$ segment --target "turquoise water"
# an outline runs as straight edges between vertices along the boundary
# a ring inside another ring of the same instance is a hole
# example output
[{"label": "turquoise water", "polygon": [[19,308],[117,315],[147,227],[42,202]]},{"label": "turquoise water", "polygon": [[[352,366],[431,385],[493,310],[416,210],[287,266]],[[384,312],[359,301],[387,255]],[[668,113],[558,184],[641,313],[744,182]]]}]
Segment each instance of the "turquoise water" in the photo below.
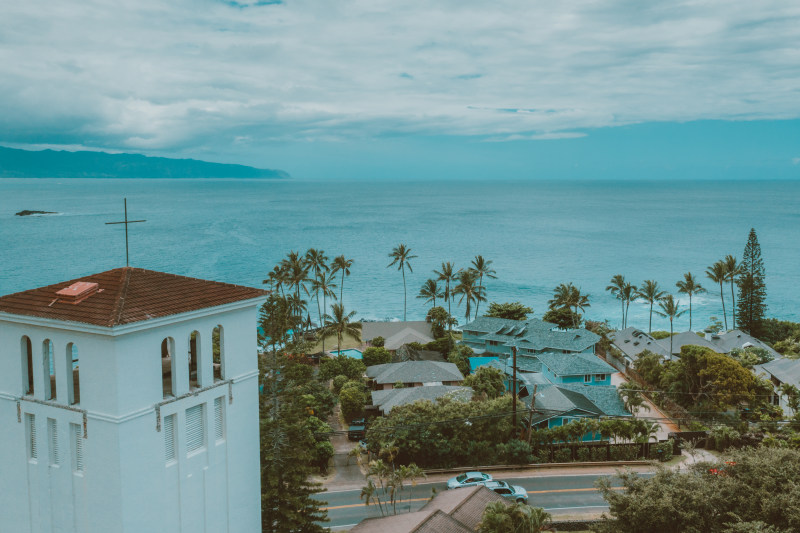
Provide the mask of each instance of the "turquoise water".
[{"label": "turquoise water", "polygon": [[332,356],[338,356],[340,353],[348,357],[355,359],[362,359],[362,351],[355,349],[347,349],[339,351],[335,350],[331,351]]},{"label": "turquoise water", "polygon": [[[232,180],[0,180],[0,242],[3,251],[0,272],[1,295],[125,265],[124,228],[103,223],[122,219],[122,197],[128,197],[129,218],[148,221],[130,226],[131,262],[134,266],[259,287],[273,265],[289,251],[320,247],[332,257],[343,253],[355,261],[344,286],[344,304],[362,319],[403,318],[403,287],[400,271],[386,268],[390,249],[402,242],[414,250],[413,273],[406,272],[409,319],[423,319],[428,306],[416,296],[420,286],[444,260],[465,268],[477,253],[493,260],[498,279],[485,282],[490,300],[519,300],[533,307],[537,317],[545,311],[553,286],[570,280],[592,296],[587,317],[620,323],[619,304],[604,289],[612,275],[622,273],[635,282],[652,277],[671,291],[687,269],[700,276],[711,292],[694,298],[694,327],[705,326],[710,315],[721,316],[718,292],[701,274],[709,264],[729,253],[740,257],[751,225],[757,228],[766,267],[769,315],[799,321],[800,284],[796,282],[800,237],[799,182],[467,182],[336,182]],[[630,325],[647,326],[647,307],[634,302],[630,309]],[[58,211],[58,216],[17,217],[13,214],[23,209]],[[453,305],[453,314],[464,321],[464,306]],[[676,322],[676,329],[688,328],[688,313]],[[667,320],[654,317],[654,327],[669,329]],[[318,314],[313,302],[312,319]]]}]

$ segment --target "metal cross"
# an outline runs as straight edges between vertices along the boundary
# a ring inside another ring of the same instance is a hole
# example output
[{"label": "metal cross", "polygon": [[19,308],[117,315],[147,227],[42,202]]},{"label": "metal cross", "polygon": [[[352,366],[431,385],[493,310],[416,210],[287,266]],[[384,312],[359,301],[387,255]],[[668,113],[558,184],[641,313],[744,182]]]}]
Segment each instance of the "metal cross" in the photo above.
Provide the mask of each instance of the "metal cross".
[{"label": "metal cross", "polygon": [[128,224],[133,223],[146,222],[146,220],[128,220],[127,215],[127,200],[128,199],[124,198],[124,213],[125,217],[124,221],[114,222],[106,222],[105,225],[120,224],[125,224],[126,255],[126,267],[129,266],[129,261],[128,238]]}]

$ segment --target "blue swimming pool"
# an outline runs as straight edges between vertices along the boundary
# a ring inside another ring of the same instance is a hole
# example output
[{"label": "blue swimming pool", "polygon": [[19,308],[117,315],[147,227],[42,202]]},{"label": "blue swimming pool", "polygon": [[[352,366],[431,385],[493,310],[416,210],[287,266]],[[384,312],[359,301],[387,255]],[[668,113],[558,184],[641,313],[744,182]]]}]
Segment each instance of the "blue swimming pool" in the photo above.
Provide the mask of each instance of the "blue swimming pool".
[{"label": "blue swimming pool", "polygon": [[[354,359],[362,359],[362,352],[357,349],[344,349],[346,350],[341,350],[341,354]],[[331,351],[331,353],[334,357],[339,355],[339,351],[335,350]]]}]

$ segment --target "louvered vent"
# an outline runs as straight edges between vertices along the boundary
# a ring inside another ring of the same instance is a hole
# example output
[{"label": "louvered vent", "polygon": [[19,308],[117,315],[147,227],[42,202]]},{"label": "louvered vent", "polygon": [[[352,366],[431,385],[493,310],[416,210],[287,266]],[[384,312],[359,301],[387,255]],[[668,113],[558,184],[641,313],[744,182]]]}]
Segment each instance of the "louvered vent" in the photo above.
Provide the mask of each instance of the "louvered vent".
[{"label": "louvered vent", "polygon": [[74,445],[73,467],[76,472],[82,472],[84,469],[83,444],[83,437],[80,424],[70,424],[70,430],[72,434],[72,438]]},{"label": "louvered vent", "polygon": [[214,419],[215,427],[215,439],[218,441],[223,440],[224,436],[223,415],[223,398],[221,397],[214,400],[214,411],[215,415]]},{"label": "louvered vent", "polygon": [[59,445],[57,428],[58,430],[57,422],[55,419],[49,418],[47,420],[48,443],[49,449],[49,460],[51,465],[59,465]]},{"label": "louvered vent", "polygon": [[163,427],[165,442],[165,458],[167,462],[174,461],[176,458],[174,425],[175,415],[171,415],[164,417]]},{"label": "louvered vent", "polygon": [[205,436],[203,404],[186,409],[186,428],[187,450],[188,454],[204,447],[205,443]]},{"label": "louvered vent", "polygon": [[25,415],[28,440],[28,451],[29,459],[34,460],[38,459],[37,447],[36,430],[35,415],[26,413]]}]

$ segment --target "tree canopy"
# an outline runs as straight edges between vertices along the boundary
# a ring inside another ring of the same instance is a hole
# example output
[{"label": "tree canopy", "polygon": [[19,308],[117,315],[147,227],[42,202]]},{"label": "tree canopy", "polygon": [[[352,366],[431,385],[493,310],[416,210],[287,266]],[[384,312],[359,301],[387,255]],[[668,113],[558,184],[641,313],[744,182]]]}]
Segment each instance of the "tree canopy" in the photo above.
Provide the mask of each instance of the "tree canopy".
[{"label": "tree canopy", "polygon": [[760,334],[761,325],[766,311],[766,296],[765,271],[760,247],[755,230],[751,228],[747,243],[745,247],[741,265],[738,270],[739,299],[737,305],[737,315],[738,323],[741,329],[755,336]]},{"label": "tree canopy", "polygon": [[499,369],[485,366],[477,369],[475,373],[466,377],[463,384],[472,388],[477,395],[484,396],[489,399],[494,399],[501,395],[505,392],[504,377],[502,372]]},{"label": "tree canopy", "polygon": [[517,320],[526,320],[529,314],[533,314],[533,309],[519,302],[507,302],[503,303],[491,302],[485,316],[490,317]]}]

